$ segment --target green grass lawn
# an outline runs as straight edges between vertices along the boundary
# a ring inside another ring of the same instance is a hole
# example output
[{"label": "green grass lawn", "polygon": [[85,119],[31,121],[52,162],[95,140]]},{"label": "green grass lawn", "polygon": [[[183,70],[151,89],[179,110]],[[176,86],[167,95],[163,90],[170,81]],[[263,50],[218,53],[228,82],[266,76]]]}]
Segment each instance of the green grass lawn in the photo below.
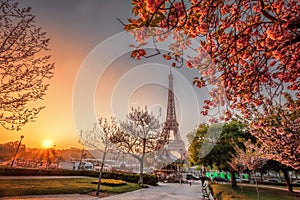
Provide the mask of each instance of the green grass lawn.
[{"label": "green grass lawn", "polygon": [[[62,179],[14,179],[0,180],[0,197],[9,196],[37,195],[54,194],[83,194],[92,192],[96,191],[97,185],[91,183],[92,181],[96,181],[98,179],[82,178],[66,178]],[[140,185],[133,183],[127,183],[127,185],[119,186],[101,186],[101,191],[106,193],[115,194],[127,192],[135,190],[140,189]]]},{"label": "green grass lawn", "polygon": [[[215,194],[220,193],[222,193],[222,200],[230,199],[251,200],[257,200],[257,197],[256,188],[251,186],[240,186],[236,189],[232,189],[230,184],[220,184],[218,185],[214,185],[212,186]],[[260,199],[263,200],[296,200],[300,199],[300,193],[290,193],[286,191],[279,190],[267,188],[259,188]]]}]

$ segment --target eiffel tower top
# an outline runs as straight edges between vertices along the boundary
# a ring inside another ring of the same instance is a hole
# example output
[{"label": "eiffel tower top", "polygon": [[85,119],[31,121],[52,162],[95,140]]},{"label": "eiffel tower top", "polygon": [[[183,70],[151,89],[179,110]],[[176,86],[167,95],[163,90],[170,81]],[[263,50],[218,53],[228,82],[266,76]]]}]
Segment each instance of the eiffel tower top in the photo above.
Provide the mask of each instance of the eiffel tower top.
[{"label": "eiffel tower top", "polygon": [[173,80],[174,79],[172,74],[171,67],[170,69],[169,80]]}]

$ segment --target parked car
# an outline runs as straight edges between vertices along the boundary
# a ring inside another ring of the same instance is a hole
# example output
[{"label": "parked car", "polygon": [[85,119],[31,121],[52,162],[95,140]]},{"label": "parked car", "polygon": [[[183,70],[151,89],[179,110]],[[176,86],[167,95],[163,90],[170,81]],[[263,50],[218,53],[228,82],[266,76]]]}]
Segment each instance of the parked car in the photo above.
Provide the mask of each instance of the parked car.
[{"label": "parked car", "polygon": [[274,183],[278,183],[282,182],[278,179],[274,178],[273,179],[269,179],[264,182]]},{"label": "parked car", "polygon": [[236,182],[239,183],[243,182],[242,181],[240,178],[236,178]]},{"label": "parked car", "polygon": [[291,183],[295,184],[300,184],[300,180],[296,180]]},{"label": "parked car", "polygon": [[186,180],[199,180],[201,179],[197,176],[193,174],[186,174]]}]

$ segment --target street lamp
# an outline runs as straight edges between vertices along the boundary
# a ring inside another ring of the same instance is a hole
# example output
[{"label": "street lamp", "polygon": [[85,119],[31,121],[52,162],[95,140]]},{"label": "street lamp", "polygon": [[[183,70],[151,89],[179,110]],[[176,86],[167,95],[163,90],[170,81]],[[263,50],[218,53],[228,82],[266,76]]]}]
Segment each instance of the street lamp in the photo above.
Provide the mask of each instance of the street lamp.
[{"label": "street lamp", "polygon": [[21,135],[19,143],[15,153],[14,158],[11,164],[11,167],[13,167],[14,162],[16,158],[16,156],[19,150],[22,140],[24,137],[25,136]]}]

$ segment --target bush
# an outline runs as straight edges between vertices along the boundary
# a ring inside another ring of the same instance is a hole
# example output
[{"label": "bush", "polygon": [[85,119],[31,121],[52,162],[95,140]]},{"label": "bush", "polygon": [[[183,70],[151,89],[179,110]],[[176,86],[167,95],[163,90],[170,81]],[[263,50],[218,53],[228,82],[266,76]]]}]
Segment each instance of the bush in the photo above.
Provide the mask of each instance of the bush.
[{"label": "bush", "polygon": [[[125,182],[126,181],[111,179],[101,179],[101,185],[114,186],[120,186],[128,184]],[[90,182],[93,184],[98,184],[98,181],[93,181],[95,182]]]},{"label": "bush", "polygon": [[[57,169],[55,170],[37,169],[13,168],[0,168],[0,175],[5,176],[84,176],[93,177],[97,178],[99,176],[99,172],[93,171],[82,170],[78,171],[70,170],[65,170]],[[111,179],[122,180],[128,182],[134,183],[138,183],[139,179],[139,175],[137,174],[122,173],[118,172],[119,173],[111,172],[103,172],[102,177],[104,179]],[[147,174],[143,174],[143,179],[145,184],[152,185],[157,185],[158,181],[156,176],[154,175]]]},{"label": "bush", "polygon": [[210,185],[212,196],[213,194],[214,199],[219,200],[232,200],[230,199],[243,200],[247,198],[244,195],[236,193],[230,186],[228,187],[227,187],[228,185],[219,184],[211,183]]}]

